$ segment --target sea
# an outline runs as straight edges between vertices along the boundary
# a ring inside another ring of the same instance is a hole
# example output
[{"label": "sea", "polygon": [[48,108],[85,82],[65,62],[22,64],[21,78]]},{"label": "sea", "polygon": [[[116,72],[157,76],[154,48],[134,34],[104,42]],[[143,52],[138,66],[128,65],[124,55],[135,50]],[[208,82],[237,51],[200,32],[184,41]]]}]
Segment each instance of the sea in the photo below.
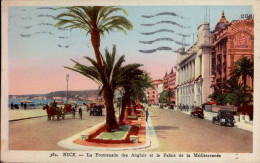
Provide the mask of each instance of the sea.
[{"label": "sea", "polygon": [[[28,105],[45,105],[50,103],[54,101],[52,100],[44,100],[28,99],[9,99],[8,103],[10,107],[10,105],[11,103],[20,105],[22,103],[19,101],[31,101],[33,102]],[[83,103],[85,103],[89,105],[89,104],[93,102],[91,101],[75,101],[78,103],[76,104],[83,105]],[[62,103],[66,103],[66,100],[60,100],[64,102]]]}]

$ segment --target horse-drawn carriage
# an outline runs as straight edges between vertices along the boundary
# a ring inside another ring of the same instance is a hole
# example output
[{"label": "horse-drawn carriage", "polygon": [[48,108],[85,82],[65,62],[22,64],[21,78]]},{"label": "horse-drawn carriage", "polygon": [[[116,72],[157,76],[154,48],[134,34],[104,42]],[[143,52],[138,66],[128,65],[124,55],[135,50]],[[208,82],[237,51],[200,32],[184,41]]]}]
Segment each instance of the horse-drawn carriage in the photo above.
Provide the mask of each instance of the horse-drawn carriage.
[{"label": "horse-drawn carriage", "polygon": [[50,104],[43,107],[43,110],[46,110],[48,116],[48,120],[51,120],[51,116],[53,121],[55,118],[55,116],[57,116],[57,120],[61,119],[59,118],[65,119],[65,115],[69,113],[70,115],[72,108],[72,104],[57,103],[52,103],[54,102],[50,103]]}]

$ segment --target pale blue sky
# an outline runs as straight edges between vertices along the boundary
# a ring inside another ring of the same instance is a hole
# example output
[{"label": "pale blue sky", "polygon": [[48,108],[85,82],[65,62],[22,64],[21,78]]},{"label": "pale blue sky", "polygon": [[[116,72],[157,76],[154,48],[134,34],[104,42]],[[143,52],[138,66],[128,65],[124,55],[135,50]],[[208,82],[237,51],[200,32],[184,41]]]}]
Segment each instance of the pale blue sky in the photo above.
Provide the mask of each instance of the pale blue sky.
[{"label": "pale blue sky", "polygon": [[[111,49],[112,45],[116,43],[118,55],[125,54],[127,63],[135,62],[144,64],[144,68],[149,72],[154,79],[162,78],[167,70],[169,72],[176,62],[176,54],[172,51],[159,51],[147,54],[138,52],[141,50],[146,50],[155,49],[162,46],[166,46],[177,50],[180,46],[173,42],[165,41],[158,41],[151,44],[143,44],[138,41],[149,41],[165,37],[182,42],[182,37],[175,33],[181,33],[191,36],[186,39],[186,43],[192,45],[193,41],[192,33],[196,33],[198,25],[204,22],[204,16],[206,13],[206,7],[210,12],[210,27],[213,31],[215,24],[219,21],[223,10],[228,21],[237,20],[241,19],[241,14],[253,14],[252,6],[160,6],[128,6],[123,8],[127,9],[128,14],[127,18],[132,22],[134,29],[125,35],[121,32],[114,32],[109,34],[105,34],[101,41],[101,53],[106,48]],[[68,73],[75,77],[80,75],[63,68],[62,66],[73,66],[73,63],[68,58],[72,58],[83,62],[83,56],[89,56],[94,57],[93,49],[90,40],[90,36],[86,36],[84,30],[63,31],[49,25],[41,25],[44,23],[55,24],[56,22],[50,17],[38,17],[42,14],[55,16],[62,11],[47,9],[36,9],[43,6],[37,7],[9,7],[9,23],[8,52],[11,81],[10,87],[15,87],[20,84],[16,78],[15,74],[16,70],[20,70],[24,68],[31,69],[30,74],[33,76],[40,72],[46,77],[51,74],[44,71],[46,66],[50,67],[45,70],[59,72],[60,78],[64,78],[65,74]],[[154,15],[162,12],[173,12],[188,19],[182,19],[178,17],[164,15],[151,18],[144,18],[140,15]],[[184,29],[174,25],[168,24],[159,24],[152,26],[143,26],[140,24],[149,24],[158,22],[161,21],[172,21],[184,26],[191,26]],[[162,32],[147,36],[139,33],[146,32],[152,32],[161,29],[166,29],[175,31],[174,33]],[[86,84],[80,86],[70,87],[75,90],[82,89],[91,89],[94,84]],[[45,92],[63,89],[54,84],[53,86],[48,85],[49,90]],[[44,91],[35,89],[24,93],[44,93]],[[9,88],[11,94],[20,94],[23,92],[16,92]],[[21,37],[21,34],[26,35],[31,34],[31,37]],[[59,37],[68,37],[68,39],[60,39]],[[46,32],[45,34],[36,32]],[[58,45],[65,46],[60,48]],[[69,44],[68,48],[64,47]],[[83,81],[88,83],[89,80]],[[79,81],[74,83],[80,83]]]}]

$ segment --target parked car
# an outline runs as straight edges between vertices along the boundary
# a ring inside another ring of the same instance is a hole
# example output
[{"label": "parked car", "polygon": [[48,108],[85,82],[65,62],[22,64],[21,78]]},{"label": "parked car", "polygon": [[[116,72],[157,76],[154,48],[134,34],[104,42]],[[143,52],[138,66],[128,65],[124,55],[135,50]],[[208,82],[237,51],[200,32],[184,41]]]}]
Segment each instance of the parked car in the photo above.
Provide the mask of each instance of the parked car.
[{"label": "parked car", "polygon": [[90,110],[90,116],[93,116],[91,115],[96,116],[102,116],[102,111],[103,113],[102,109],[102,105],[94,105],[93,109]]},{"label": "parked car", "polygon": [[196,117],[204,119],[204,116],[203,109],[199,107],[198,107],[194,108],[195,109],[191,112],[190,116],[192,117],[193,115],[194,119]]},{"label": "parked car", "polygon": [[214,117],[213,118],[212,120],[213,124],[217,123],[221,126],[229,124],[230,125],[233,127],[235,122],[234,117],[234,112],[230,111],[223,110],[219,110],[218,113],[218,115]]}]

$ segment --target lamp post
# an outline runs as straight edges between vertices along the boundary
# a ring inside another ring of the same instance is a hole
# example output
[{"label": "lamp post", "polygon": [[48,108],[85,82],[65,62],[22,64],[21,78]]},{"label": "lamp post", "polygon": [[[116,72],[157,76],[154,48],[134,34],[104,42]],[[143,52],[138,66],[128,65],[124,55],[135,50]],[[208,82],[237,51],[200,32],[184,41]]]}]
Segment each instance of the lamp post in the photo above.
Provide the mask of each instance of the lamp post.
[{"label": "lamp post", "polygon": [[69,78],[69,74],[66,75],[67,87],[66,98],[66,102],[68,102],[68,84]]}]

